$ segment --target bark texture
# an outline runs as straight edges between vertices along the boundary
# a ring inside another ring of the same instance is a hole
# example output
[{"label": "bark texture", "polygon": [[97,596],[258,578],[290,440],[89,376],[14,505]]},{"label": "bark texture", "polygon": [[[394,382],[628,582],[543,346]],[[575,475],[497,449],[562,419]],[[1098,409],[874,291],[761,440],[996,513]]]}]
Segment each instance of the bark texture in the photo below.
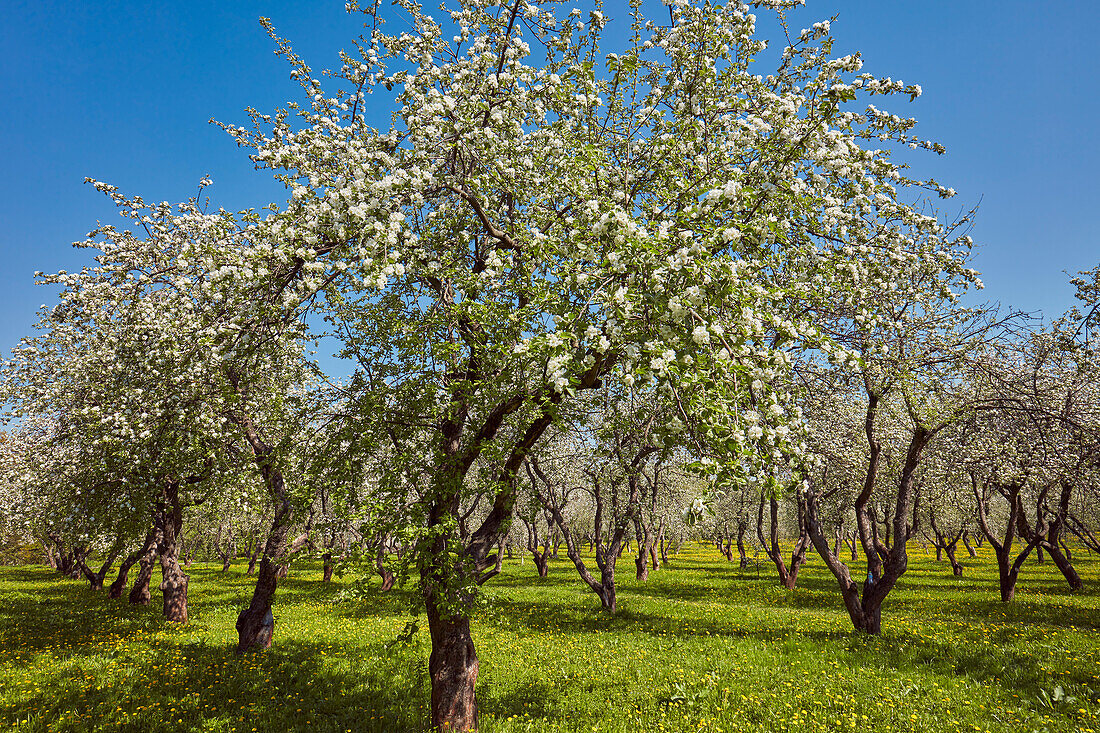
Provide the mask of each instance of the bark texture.
[{"label": "bark texture", "polygon": [[160,531],[159,553],[162,576],[160,587],[163,595],[163,612],[166,620],[185,624],[188,620],[188,587],[189,577],[180,565],[180,554],[182,547],[183,512],[179,494],[179,481],[167,481],[162,494],[161,511],[157,513],[163,521]]}]

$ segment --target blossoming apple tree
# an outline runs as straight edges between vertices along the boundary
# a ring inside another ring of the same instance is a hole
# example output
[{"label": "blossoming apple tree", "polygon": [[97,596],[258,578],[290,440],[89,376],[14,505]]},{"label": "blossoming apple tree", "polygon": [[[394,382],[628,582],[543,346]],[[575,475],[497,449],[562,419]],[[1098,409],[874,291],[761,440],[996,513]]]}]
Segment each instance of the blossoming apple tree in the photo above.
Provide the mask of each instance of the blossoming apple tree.
[{"label": "blossoming apple tree", "polygon": [[[811,309],[845,301],[867,320],[860,298],[895,283],[899,264],[918,260],[930,269],[962,268],[949,245],[912,248],[912,231],[935,243],[942,229],[934,216],[913,209],[898,192],[919,184],[945,197],[951,190],[909,179],[875,143],[886,141],[942,150],[912,135],[913,122],[870,106],[850,108],[858,96],[919,95],[920,88],[861,72],[859,56],[832,57],[827,22],[791,37],[771,75],[753,74],[754,58],[764,50],[749,6],[670,2],[659,19],[647,19],[638,0],[622,11],[628,37],[612,51],[602,39],[609,22],[601,5],[560,13],[552,2],[461,0],[436,18],[411,0],[400,0],[401,31],[387,34],[380,5],[365,7],[369,30],[327,87],[285,41],[276,39],[308,99],[271,114],[253,112],[253,127],[225,127],[291,188],[293,200],[264,226],[278,257],[297,266],[299,298],[314,292],[361,367],[353,381],[376,417],[369,425],[404,460],[383,470],[378,490],[420,497],[408,522],[423,529],[415,547],[431,636],[432,721],[458,730],[476,726],[476,655],[469,630],[469,599],[494,566],[491,550],[509,524],[521,463],[570,399],[609,380],[656,386],[669,399],[684,430],[705,440],[714,475],[755,472],[799,443],[788,427],[787,394],[774,389],[794,350],[821,337],[810,323]],[[493,466],[491,509],[465,540],[456,529],[474,470],[483,491],[484,466]],[[391,92],[396,113],[384,130],[369,125],[363,110]],[[764,418],[749,425],[741,415],[756,405]],[[420,469],[421,485],[409,486],[410,464]],[[840,358],[855,361],[854,351],[841,347]]]}]

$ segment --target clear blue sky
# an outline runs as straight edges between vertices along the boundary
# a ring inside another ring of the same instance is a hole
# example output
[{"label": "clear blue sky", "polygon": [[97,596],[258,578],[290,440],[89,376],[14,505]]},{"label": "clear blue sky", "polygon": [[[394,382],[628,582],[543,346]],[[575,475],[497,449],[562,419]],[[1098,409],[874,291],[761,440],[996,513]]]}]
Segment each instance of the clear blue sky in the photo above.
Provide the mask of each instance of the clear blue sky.
[{"label": "clear blue sky", "polygon": [[[285,199],[267,174],[253,172],[248,156],[207,120],[246,123],[245,106],[267,111],[301,95],[256,19],[267,15],[316,70],[339,65],[337,50],[349,47],[361,28],[361,16],[345,14],[342,1],[259,2],[252,0],[192,0],[188,3],[9,1],[0,3],[0,138],[4,165],[0,196],[0,351],[6,354],[32,328],[38,304],[52,301],[53,293],[33,285],[33,270],[78,269],[88,255],[69,246],[102,220],[117,219],[107,200],[82,183],[85,175],[106,181],[151,200],[180,200],[192,195],[201,176],[212,175],[214,203],[232,210]],[[890,110],[920,119],[919,134],[947,145],[946,157],[922,154],[915,159],[920,175],[931,175],[960,192],[949,204],[957,208],[983,201],[973,235],[982,247],[977,260],[989,299],[1055,317],[1073,302],[1064,272],[1090,268],[1100,262],[1097,219],[1100,214],[1100,158],[1097,135],[1100,112],[1100,57],[1095,40],[1100,4],[1085,0],[1043,3],[1002,0],[809,0],[791,19],[794,30],[833,16],[838,53],[863,52],[866,71],[921,84],[925,94],[914,103],[899,103]],[[605,11],[613,18],[625,4],[608,0]]]}]

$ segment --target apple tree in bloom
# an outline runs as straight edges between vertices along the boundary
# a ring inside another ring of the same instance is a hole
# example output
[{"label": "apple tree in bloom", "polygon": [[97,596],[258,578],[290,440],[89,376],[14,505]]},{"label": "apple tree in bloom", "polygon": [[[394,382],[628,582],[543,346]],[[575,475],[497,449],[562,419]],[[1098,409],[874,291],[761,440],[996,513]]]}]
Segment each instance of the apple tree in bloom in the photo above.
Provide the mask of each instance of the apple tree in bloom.
[{"label": "apple tree in bloom", "polygon": [[[259,597],[244,615],[244,647],[251,646],[269,614],[275,579],[275,558],[282,553],[294,507],[282,473],[293,461],[302,391],[308,386],[293,291],[287,287],[295,267],[272,257],[253,214],[235,215],[222,211],[211,212],[196,199],[177,206],[124,196],[111,185],[95,183],[115,204],[131,229],[101,224],[80,246],[97,249],[96,264],[76,273],[61,272],[41,279],[62,286],[60,302],[42,315],[40,335],[26,340],[5,365],[5,396],[19,414],[51,418],[57,435],[74,453],[68,467],[71,484],[86,497],[83,507],[99,506],[101,520],[141,537],[151,523],[162,568],[165,612],[170,620],[186,621],[188,577],[179,563],[185,512],[216,495],[241,488],[229,472],[251,464],[253,480],[260,479],[277,506],[258,579]],[[142,575],[147,581],[149,567],[143,561]]]},{"label": "apple tree in bloom", "polygon": [[[368,426],[412,462],[422,478],[407,523],[422,528],[415,549],[432,642],[432,723],[463,730],[475,726],[477,657],[469,631],[469,607],[478,585],[491,575],[498,538],[508,529],[521,464],[570,400],[609,381],[656,389],[678,412],[686,431],[705,440],[711,473],[741,479],[797,447],[782,385],[792,352],[823,337],[810,322],[815,308],[849,306],[860,323],[875,316],[861,304],[918,265],[930,272],[962,270],[951,239],[934,216],[915,209],[901,193],[912,185],[950,196],[939,184],[909,180],[880,143],[941,149],[912,135],[913,121],[854,101],[861,97],[918,96],[920,88],[862,72],[859,56],[833,57],[827,22],[794,35],[769,75],[754,74],[754,58],[764,50],[749,5],[700,6],[678,0],[654,19],[644,17],[640,1],[621,9],[628,36],[613,50],[602,39],[609,20],[600,6],[564,11],[550,2],[463,0],[431,14],[411,0],[401,0],[393,11],[367,6],[368,32],[326,86],[284,40],[277,41],[307,99],[270,114],[254,112],[252,128],[225,126],[292,190],[292,202],[263,225],[278,257],[297,266],[299,298],[314,293],[362,366],[353,381],[375,417]],[[493,496],[479,527],[458,532],[473,470],[483,480],[492,465]],[[384,467],[378,489],[408,495],[409,465]],[[396,108],[390,126],[376,130],[362,114],[381,97]],[[741,415],[755,406],[766,419],[748,424]],[[856,350],[840,344],[838,358],[856,363]],[[400,17],[399,31],[385,31],[392,14]],[[661,440],[679,434],[658,425]]]},{"label": "apple tree in bloom", "polygon": [[[827,492],[811,471],[805,493],[809,500],[807,523],[812,542],[836,578],[855,630],[880,634],[882,604],[908,566],[907,543],[919,530],[919,471],[930,443],[947,428],[961,420],[974,405],[963,376],[988,342],[1004,334],[995,313],[960,306],[957,294],[972,284],[980,284],[973,271],[963,267],[970,248],[969,237],[943,237],[943,232],[914,229],[899,233],[914,250],[935,253],[931,259],[905,257],[897,280],[881,291],[840,308],[823,325],[835,339],[861,351],[858,360],[831,358],[836,385],[848,385],[847,394],[860,396],[865,447],[862,477],[853,504],[856,526],[868,569],[866,579],[859,584],[829,544],[814,503]],[[874,500],[878,496],[885,498],[884,534],[878,534]],[[896,477],[887,478],[887,446],[895,444]],[[945,269],[934,264],[936,257],[952,260],[957,266]],[[814,416],[819,425],[830,418],[825,414]],[[966,217],[953,225],[956,230],[967,222]],[[827,450],[818,461],[829,459]]]}]

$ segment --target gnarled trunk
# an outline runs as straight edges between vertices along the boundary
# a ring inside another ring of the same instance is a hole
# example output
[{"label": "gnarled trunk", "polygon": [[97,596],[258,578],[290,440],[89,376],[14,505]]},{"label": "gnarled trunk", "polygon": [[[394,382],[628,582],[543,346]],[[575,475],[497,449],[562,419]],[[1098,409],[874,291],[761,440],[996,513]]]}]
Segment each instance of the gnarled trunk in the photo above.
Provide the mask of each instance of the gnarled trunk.
[{"label": "gnarled trunk", "polygon": [[109,598],[121,598],[128,580],[128,573],[131,567],[155,547],[157,539],[157,531],[155,527],[149,530],[141,547],[126,557],[120,565],[118,574],[115,580],[109,587]]},{"label": "gnarled trunk", "polygon": [[[275,625],[272,608],[273,599],[277,585],[276,566],[266,551],[260,564],[256,585],[249,606],[239,614],[235,626],[238,633],[238,642],[236,653],[241,654],[250,649],[268,649],[272,644]],[[267,544],[273,542],[270,537]]]},{"label": "gnarled trunk", "polygon": [[256,583],[249,606],[239,614],[235,625],[238,635],[237,655],[251,649],[266,649],[272,645],[275,624],[272,607],[280,571],[284,566],[277,564],[284,552],[292,518],[292,508],[286,494],[281,472],[265,460],[261,465],[267,479],[270,471],[269,484],[277,487],[273,492],[278,500],[267,540],[263,545],[263,554],[259,564]]},{"label": "gnarled trunk", "polygon": [[971,544],[969,540],[969,530],[964,530],[962,534],[961,539],[967,551],[970,558],[975,558],[977,554],[974,548]]},{"label": "gnarled trunk", "polygon": [[[972,489],[978,504],[977,516],[982,533],[994,549],[997,561],[999,588],[1002,602],[1008,603],[1013,600],[1019,572],[1029,554],[1041,540],[1042,531],[1032,532],[1023,514],[1023,504],[1021,496],[1022,484],[1019,482],[1001,485],[990,482],[981,487],[976,476],[971,474]],[[992,485],[1009,503],[1009,513],[1003,537],[999,540],[994,534],[987,519],[988,510],[989,490]],[[1030,540],[1021,552],[1013,560],[1012,553],[1012,546],[1018,530],[1025,540],[1030,536]]]},{"label": "gnarled trunk", "polygon": [[804,500],[798,497],[798,523],[800,534],[792,551],[790,567],[785,564],[778,540],[778,501],[773,495],[768,501],[770,510],[769,539],[764,539],[764,518],[765,494],[761,493],[758,505],[758,517],[757,528],[758,538],[766,553],[775,566],[781,582],[785,588],[792,590],[796,587],[798,573],[806,558],[806,552],[810,543],[806,528]]},{"label": "gnarled trunk", "polygon": [[182,508],[179,498],[179,482],[169,480],[166,484],[163,494],[163,524],[161,528],[159,550],[162,579],[160,586],[163,596],[163,610],[166,620],[185,624],[188,620],[188,587],[189,577],[180,565],[180,553],[182,549],[182,533],[183,517]]},{"label": "gnarled trunk", "polygon": [[[241,428],[252,451],[254,462],[275,505],[271,525],[266,542],[262,543],[263,553],[255,587],[248,607],[241,611],[235,624],[238,635],[237,654],[241,654],[250,649],[265,649],[271,646],[275,627],[272,606],[277,584],[278,569],[276,564],[286,550],[287,538],[293,518],[293,510],[287,491],[284,477],[276,462],[275,450],[264,441],[248,414],[232,414],[231,419]],[[255,562],[255,555],[250,563],[250,572]],[[257,542],[256,552],[259,552],[261,543]]]},{"label": "gnarled trunk", "polygon": [[430,592],[426,595],[426,610],[432,645],[428,668],[431,684],[431,724],[443,730],[464,731],[478,729],[478,712],[475,689],[479,668],[479,662],[470,632],[470,618],[460,614],[444,616],[437,604],[434,594]]},{"label": "gnarled trunk", "polygon": [[881,632],[881,605],[907,569],[908,560],[906,546],[917,527],[918,498],[916,492],[915,475],[924,450],[935,431],[918,424],[913,427],[897,490],[892,516],[886,525],[893,528],[893,542],[888,548],[876,540],[875,521],[869,504],[876,482],[881,451],[881,446],[875,435],[875,420],[880,396],[868,387],[868,404],[864,425],[870,450],[863,488],[854,503],[857,528],[867,562],[868,572],[861,588],[852,578],[849,569],[831,549],[816,514],[816,495],[806,494],[804,515],[807,532],[815,548],[837,580],[845,606],[856,631],[876,635]]},{"label": "gnarled trunk", "polygon": [[156,561],[158,543],[152,543],[139,558],[139,573],[128,596],[128,603],[134,605],[148,605],[151,600],[150,584],[154,565]]},{"label": "gnarled trunk", "polygon": [[115,560],[122,551],[125,544],[124,538],[119,537],[109,551],[104,561],[101,565],[98,571],[92,571],[88,566],[84,557],[79,559],[79,566],[82,572],[88,580],[92,590],[102,590],[106,574],[108,573]]}]

